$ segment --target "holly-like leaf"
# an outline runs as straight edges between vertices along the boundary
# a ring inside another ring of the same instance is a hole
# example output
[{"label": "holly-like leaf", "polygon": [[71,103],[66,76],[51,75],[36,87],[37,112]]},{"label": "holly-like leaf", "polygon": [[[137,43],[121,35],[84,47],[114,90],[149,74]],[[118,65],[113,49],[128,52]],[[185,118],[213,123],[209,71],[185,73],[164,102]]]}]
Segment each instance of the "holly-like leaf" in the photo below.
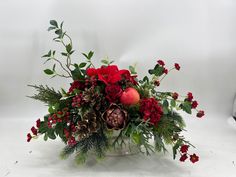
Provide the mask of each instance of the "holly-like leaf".
[{"label": "holly-like leaf", "polygon": [[79,64],[79,68],[81,68],[85,67],[87,63],[83,62]]}]

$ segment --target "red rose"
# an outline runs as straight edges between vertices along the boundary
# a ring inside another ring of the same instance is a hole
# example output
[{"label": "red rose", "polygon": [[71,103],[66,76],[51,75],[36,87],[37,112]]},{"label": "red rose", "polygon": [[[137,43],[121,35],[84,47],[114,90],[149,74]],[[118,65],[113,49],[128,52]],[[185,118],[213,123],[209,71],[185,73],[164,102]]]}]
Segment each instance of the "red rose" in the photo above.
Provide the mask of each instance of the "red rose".
[{"label": "red rose", "polygon": [[191,106],[194,110],[198,105],[198,102],[197,101],[193,101],[191,105]]},{"label": "red rose", "polygon": [[28,141],[29,143],[32,138],[31,134],[29,132],[27,135],[27,143]]},{"label": "red rose", "polygon": [[31,129],[31,130],[33,134],[33,135],[37,135],[37,129],[33,126]]},{"label": "red rose", "polygon": [[196,116],[200,118],[204,116],[205,114],[203,110],[199,110]]},{"label": "red rose", "polygon": [[160,119],[163,114],[163,111],[161,106],[159,106],[158,101],[156,99],[152,98],[145,98],[147,99],[142,99],[141,102],[140,107],[140,111],[143,115],[143,117],[145,121],[149,120],[150,123],[156,126]]},{"label": "red rose", "polygon": [[180,65],[177,63],[175,63],[174,66],[176,70],[180,70]]},{"label": "red rose", "polygon": [[40,123],[41,123],[39,118],[36,122],[36,127],[39,128],[40,127]]},{"label": "red rose", "polygon": [[193,163],[197,162],[198,160],[199,162],[199,158],[195,153],[192,155],[190,155],[190,161]]},{"label": "red rose", "polygon": [[180,150],[182,153],[186,153],[188,150],[189,146],[187,145],[182,145],[180,149]]},{"label": "red rose", "polygon": [[175,92],[172,94],[172,98],[175,100],[177,100],[179,95],[177,95],[179,94]]},{"label": "red rose", "polygon": [[182,162],[183,162],[188,158],[187,154],[183,154],[180,158],[179,160]]},{"label": "red rose", "polygon": [[122,90],[120,86],[118,85],[110,85],[106,86],[105,90],[106,94],[106,98],[110,101],[108,102],[113,102],[117,101],[120,97],[122,93]]},{"label": "red rose", "polygon": [[97,74],[97,69],[93,68],[89,68],[86,70],[86,74],[91,77],[92,76],[98,75]]},{"label": "red rose", "polygon": [[187,100],[191,102],[193,98],[193,96],[191,92],[188,92],[187,96]]},{"label": "red rose", "polygon": [[158,60],[157,63],[162,66],[166,65],[165,64],[163,60]]},{"label": "red rose", "polygon": [[69,89],[69,93],[73,92],[74,89],[83,90],[84,90],[85,86],[85,82],[79,81],[78,80],[74,81],[72,84],[71,82],[71,87]]}]

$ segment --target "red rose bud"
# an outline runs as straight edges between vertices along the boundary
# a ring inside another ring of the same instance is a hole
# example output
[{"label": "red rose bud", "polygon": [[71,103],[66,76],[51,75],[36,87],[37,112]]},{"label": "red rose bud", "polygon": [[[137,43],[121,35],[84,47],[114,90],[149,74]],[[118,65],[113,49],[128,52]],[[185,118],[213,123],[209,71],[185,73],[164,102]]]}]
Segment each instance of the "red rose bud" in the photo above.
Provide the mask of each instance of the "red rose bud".
[{"label": "red rose bud", "polygon": [[29,132],[27,135],[27,143],[28,141],[29,143],[32,138],[31,134]]},{"label": "red rose bud", "polygon": [[189,146],[187,145],[182,145],[180,149],[180,150],[182,153],[186,153],[188,150]]},{"label": "red rose bud", "polygon": [[203,110],[199,110],[196,116],[200,118],[204,116],[205,114]]},{"label": "red rose bud", "polygon": [[165,68],[163,72],[163,73],[168,74],[168,69]]},{"label": "red rose bud", "polygon": [[193,98],[193,96],[191,92],[188,92],[187,96],[187,100],[191,102]]},{"label": "red rose bud", "polygon": [[31,130],[33,134],[33,135],[37,135],[37,129],[33,126],[31,129]]},{"label": "red rose bud", "polygon": [[172,94],[172,98],[175,100],[177,100],[179,95],[177,95],[179,94],[175,92],[173,93]]},{"label": "red rose bud", "polygon": [[193,101],[191,105],[191,106],[194,110],[198,105],[198,102],[197,101]]},{"label": "red rose bud", "polygon": [[155,86],[159,86],[160,84],[161,83],[157,80],[155,80],[154,83]]},{"label": "red rose bud", "polygon": [[179,160],[182,162],[183,162],[188,158],[187,154],[183,154],[180,158]]},{"label": "red rose bud", "polygon": [[190,161],[193,163],[197,162],[198,160],[199,162],[199,158],[195,153],[192,155],[190,155]]},{"label": "red rose bud", "polygon": [[162,66],[166,65],[165,64],[163,60],[158,60],[157,63]]},{"label": "red rose bud", "polygon": [[39,128],[40,126],[40,124],[41,122],[39,118],[36,122],[36,127]]},{"label": "red rose bud", "polygon": [[91,77],[92,76],[98,75],[97,74],[97,69],[93,68],[89,68],[86,70],[86,74]]},{"label": "red rose bud", "polygon": [[176,70],[180,70],[180,65],[177,63],[174,64]]}]

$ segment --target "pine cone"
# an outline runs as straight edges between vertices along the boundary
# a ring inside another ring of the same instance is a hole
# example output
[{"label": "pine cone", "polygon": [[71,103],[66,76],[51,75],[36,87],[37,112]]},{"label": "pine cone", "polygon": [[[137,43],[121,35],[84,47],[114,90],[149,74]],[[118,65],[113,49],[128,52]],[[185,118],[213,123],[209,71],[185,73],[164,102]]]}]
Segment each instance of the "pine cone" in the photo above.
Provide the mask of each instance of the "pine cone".
[{"label": "pine cone", "polygon": [[78,127],[77,125],[78,131],[78,136],[79,140],[80,140],[87,137],[91,135],[92,133],[97,132],[97,131],[100,127],[99,123],[98,122],[97,116],[96,116],[95,112],[91,111],[92,112],[88,112],[83,115],[83,120],[78,122]]},{"label": "pine cone", "polygon": [[102,116],[104,120],[106,123],[108,129],[112,129],[116,130],[123,129],[125,127],[127,120],[127,112],[123,109],[119,107],[119,106],[115,104],[111,104],[107,110],[106,110]]}]

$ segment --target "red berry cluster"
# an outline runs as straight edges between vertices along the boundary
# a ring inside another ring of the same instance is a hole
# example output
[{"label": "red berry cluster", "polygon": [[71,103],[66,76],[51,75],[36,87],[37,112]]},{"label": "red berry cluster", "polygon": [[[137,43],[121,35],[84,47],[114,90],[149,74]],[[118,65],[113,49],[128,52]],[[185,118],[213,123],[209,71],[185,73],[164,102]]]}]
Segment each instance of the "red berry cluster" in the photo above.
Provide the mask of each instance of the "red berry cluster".
[{"label": "red berry cluster", "polygon": [[[32,132],[33,136],[37,136],[38,134],[38,127],[39,129],[41,122],[39,118],[36,122],[36,126],[37,128],[34,127],[34,126],[31,128],[31,132]],[[33,138],[32,137],[31,133],[29,133],[27,135],[27,142],[31,142],[29,141]]]},{"label": "red berry cluster", "polygon": [[82,95],[83,94],[78,94],[80,95],[75,95],[77,96],[73,97],[72,102],[72,107],[80,107],[82,103],[83,100]]},{"label": "red berry cluster", "polygon": [[188,150],[189,146],[187,145],[182,145],[180,149],[180,152],[181,156],[179,160],[182,162],[186,161],[185,160],[189,158],[190,155],[190,161],[193,163],[197,162],[198,160],[199,162],[199,158],[195,153],[191,155],[189,153],[188,155]]},{"label": "red berry cluster", "polygon": [[49,128],[51,128],[57,123],[59,123],[63,121],[63,120],[68,121],[69,119],[70,113],[68,112],[68,108],[64,108],[62,111],[58,111],[58,112],[51,115],[48,119],[48,120],[47,124]]}]

